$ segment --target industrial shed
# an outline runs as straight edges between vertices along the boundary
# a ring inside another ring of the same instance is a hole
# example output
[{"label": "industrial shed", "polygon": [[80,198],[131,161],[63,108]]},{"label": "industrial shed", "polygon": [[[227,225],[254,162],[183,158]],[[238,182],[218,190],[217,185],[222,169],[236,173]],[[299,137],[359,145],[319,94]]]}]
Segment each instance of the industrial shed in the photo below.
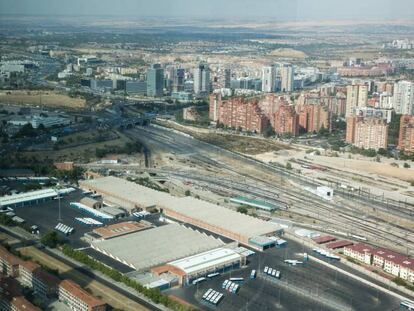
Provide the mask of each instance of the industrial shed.
[{"label": "industrial shed", "polygon": [[161,200],[171,198],[171,195],[164,192],[157,191],[117,177],[110,176],[91,180],[79,181],[80,187],[84,190],[100,194],[104,197],[104,201],[126,208],[129,210],[140,209],[145,210],[157,206],[157,203]]},{"label": "industrial shed", "polygon": [[100,209],[102,207],[102,203],[99,201],[89,197],[85,197],[80,200],[80,203],[85,205],[91,208],[96,209]]},{"label": "industrial shed", "polygon": [[237,241],[244,244],[262,250],[255,245],[248,242],[252,238],[260,236],[273,236],[278,233],[282,232],[281,227],[274,223],[264,221],[254,217],[239,213],[227,208],[190,197],[171,199],[164,204],[163,213],[167,216],[183,222],[189,223],[196,226]]},{"label": "industrial shed", "polygon": [[58,196],[58,192],[53,189],[44,189],[28,192],[22,193],[6,196],[0,197],[0,207],[16,207],[29,205],[36,204],[50,200]]},{"label": "industrial shed", "polygon": [[259,250],[263,249],[262,247],[248,242],[252,238],[256,238],[260,236],[273,236],[284,231],[279,225],[271,222],[267,222],[247,215],[242,214],[230,209],[190,197],[175,197],[167,193],[158,191],[118,178],[110,176],[88,181],[80,181],[80,185],[84,190],[96,192],[103,195],[105,200],[129,209],[146,209],[155,207],[165,214],[165,216],[172,218],[181,222],[188,223],[211,232],[239,242]]},{"label": "industrial shed", "polygon": [[232,249],[226,248],[218,248],[213,250],[212,250],[174,261],[162,266],[152,269],[152,272],[160,275],[164,273],[170,273],[177,276],[181,285],[187,285],[194,279],[205,276],[210,273],[218,272],[222,273],[233,268],[237,268],[244,264],[245,264],[245,257],[239,254]]},{"label": "industrial shed", "polygon": [[164,226],[158,227],[137,232],[103,241],[93,241],[91,244],[92,248],[139,271],[146,270],[152,267],[162,265],[168,262],[203,252],[220,247],[224,245],[222,241],[213,237],[195,230],[176,224],[169,224]]}]

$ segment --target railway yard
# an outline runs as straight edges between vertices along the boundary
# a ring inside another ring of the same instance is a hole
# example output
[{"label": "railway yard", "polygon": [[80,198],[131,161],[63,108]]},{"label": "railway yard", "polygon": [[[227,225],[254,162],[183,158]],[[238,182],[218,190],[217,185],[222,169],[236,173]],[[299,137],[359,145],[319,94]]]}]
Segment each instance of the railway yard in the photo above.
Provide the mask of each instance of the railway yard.
[{"label": "railway yard", "polygon": [[[339,188],[335,190],[335,200],[327,201],[305,190],[304,187],[315,187],[319,184],[314,180],[276,165],[267,164],[194,139],[187,135],[156,126],[148,128],[135,128],[125,133],[130,137],[145,139],[149,149],[151,148],[153,168],[144,168],[132,165],[122,166],[104,166],[113,170],[127,171],[130,176],[145,171],[156,174],[157,178],[168,180],[177,180],[190,185],[195,189],[207,190],[225,197],[243,195],[262,200],[280,207],[276,213],[277,217],[285,218],[304,227],[335,234],[361,240],[378,245],[394,249],[403,253],[414,249],[414,205],[365,194],[360,191],[352,191]],[[102,165],[90,164],[90,168],[101,168]]]}]

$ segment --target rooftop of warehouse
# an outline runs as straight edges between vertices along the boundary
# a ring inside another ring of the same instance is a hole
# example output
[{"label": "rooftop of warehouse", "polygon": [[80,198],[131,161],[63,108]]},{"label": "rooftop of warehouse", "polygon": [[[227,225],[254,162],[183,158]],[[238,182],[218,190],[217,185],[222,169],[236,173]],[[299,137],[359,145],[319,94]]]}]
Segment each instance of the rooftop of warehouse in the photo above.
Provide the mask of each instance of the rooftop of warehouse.
[{"label": "rooftop of warehouse", "polygon": [[170,224],[137,232],[103,241],[96,241],[92,242],[92,246],[111,255],[133,267],[137,270],[142,270],[185,257],[223,246],[224,244],[222,241],[199,231],[187,228],[184,226],[176,224]]},{"label": "rooftop of warehouse", "polygon": [[152,206],[156,205],[159,199],[169,198],[172,196],[166,193],[154,190],[149,188],[124,179],[111,176],[84,181],[80,181],[80,186],[84,188],[89,186],[94,188],[98,188],[102,191],[106,192],[109,196],[113,196],[122,197],[123,200],[132,202],[136,202],[141,205],[148,206]]},{"label": "rooftop of warehouse", "polygon": [[174,261],[169,263],[169,265],[176,267],[188,274],[214,266],[218,266],[230,261],[240,260],[242,256],[231,249],[223,248],[219,248],[213,250],[191,256],[189,257]]},{"label": "rooftop of warehouse", "polygon": [[187,197],[183,198],[171,199],[167,202],[165,202],[165,208],[173,211],[207,223],[227,230],[236,234],[249,237],[264,235],[275,232],[281,229],[279,225],[237,212],[228,208],[214,204],[191,197]]}]

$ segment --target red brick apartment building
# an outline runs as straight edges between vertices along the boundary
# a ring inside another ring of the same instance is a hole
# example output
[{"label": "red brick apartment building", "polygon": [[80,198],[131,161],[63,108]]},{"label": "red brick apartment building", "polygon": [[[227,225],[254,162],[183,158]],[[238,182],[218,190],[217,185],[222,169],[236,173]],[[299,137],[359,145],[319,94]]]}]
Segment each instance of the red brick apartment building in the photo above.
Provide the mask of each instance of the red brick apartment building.
[{"label": "red brick apartment building", "polygon": [[406,115],[402,115],[400,121],[400,129],[399,134],[398,149],[408,154],[413,154],[414,152],[414,116]]},{"label": "red brick apartment building", "polygon": [[298,128],[297,115],[292,105],[291,107],[284,98],[269,94],[262,98],[253,98],[235,97],[224,100],[223,101],[220,94],[212,94],[210,97],[210,106],[209,115],[211,120],[220,124],[238,129],[239,128],[250,131],[259,133],[263,133],[266,128],[270,123],[277,134],[289,133],[293,135],[298,135]]}]

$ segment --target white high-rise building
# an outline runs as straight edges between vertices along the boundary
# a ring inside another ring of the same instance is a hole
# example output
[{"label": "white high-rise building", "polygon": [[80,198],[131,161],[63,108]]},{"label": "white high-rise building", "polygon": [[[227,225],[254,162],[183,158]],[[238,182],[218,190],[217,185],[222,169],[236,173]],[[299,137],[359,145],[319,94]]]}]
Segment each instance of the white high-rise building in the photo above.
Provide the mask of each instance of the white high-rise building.
[{"label": "white high-rise building", "polygon": [[268,93],[274,92],[275,90],[276,69],[276,67],[272,65],[273,66],[264,66],[262,70],[262,91]]},{"label": "white high-rise building", "polygon": [[283,64],[281,68],[281,91],[284,92],[291,92],[293,91],[294,79],[294,69],[292,65],[290,64]]},{"label": "white high-rise building", "polygon": [[410,115],[414,115],[414,82],[408,81],[400,81],[395,83],[394,87],[393,106],[397,114]]},{"label": "white high-rise building", "polygon": [[365,107],[367,106],[368,96],[368,87],[367,85],[359,84],[354,84],[352,85],[348,85],[347,88],[346,112],[346,117],[348,117],[354,115],[355,109],[359,107]]},{"label": "white high-rise building", "polygon": [[211,84],[210,79],[210,70],[207,64],[200,64],[194,71],[194,93],[197,95],[201,95],[205,96],[209,94],[211,89],[210,84]]}]

